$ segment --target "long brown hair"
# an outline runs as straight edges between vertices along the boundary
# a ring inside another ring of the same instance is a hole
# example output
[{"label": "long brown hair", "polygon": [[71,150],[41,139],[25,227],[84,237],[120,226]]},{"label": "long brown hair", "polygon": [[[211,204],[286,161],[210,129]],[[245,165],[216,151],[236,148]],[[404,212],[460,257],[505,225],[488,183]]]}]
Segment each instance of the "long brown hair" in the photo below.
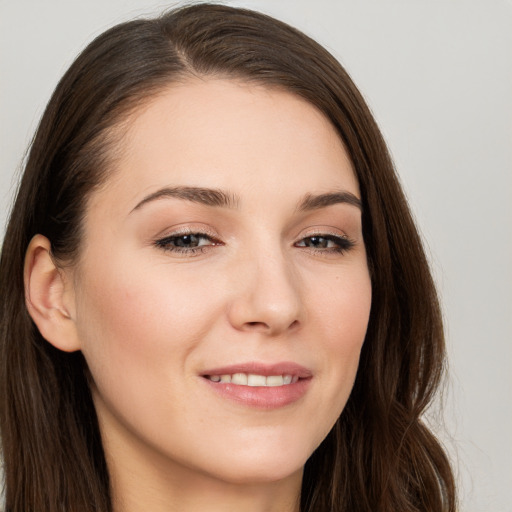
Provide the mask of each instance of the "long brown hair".
[{"label": "long brown hair", "polygon": [[371,274],[373,295],[370,319],[353,393],[334,428],[306,463],[301,498],[301,512],[454,512],[455,492],[451,468],[442,447],[420,419],[439,385],[444,365],[444,342],[440,309],[422,245],[382,137],[364,101],[344,69],[326,50],[297,30],[258,12],[218,5],[200,4],[177,9],[155,19],[131,21],[114,27],[98,37],[79,56],[57,86],[37,130],[9,222],[0,262],[0,421],[5,474],[6,512],[112,511],[108,473],[94,407],[87,382],[86,364],[81,353],[62,353],[42,338],[24,306],[23,271],[24,254],[31,238],[39,232],[50,239],[55,260],[72,263],[80,251],[82,218],[88,196],[105,180],[116,156],[116,130],[141,103],[172,83],[192,75],[220,75],[278,87],[305,98],[328,117],[337,130],[352,161],[360,186],[363,204],[363,229]]}]

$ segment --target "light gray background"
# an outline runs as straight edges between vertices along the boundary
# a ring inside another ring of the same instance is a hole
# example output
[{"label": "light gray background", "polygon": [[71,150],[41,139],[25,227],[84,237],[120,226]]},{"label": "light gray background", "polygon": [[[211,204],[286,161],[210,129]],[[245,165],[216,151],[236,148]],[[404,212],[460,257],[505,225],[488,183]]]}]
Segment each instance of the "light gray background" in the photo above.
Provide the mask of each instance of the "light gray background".
[{"label": "light gray background", "polygon": [[[423,234],[443,301],[451,360],[449,383],[445,393],[445,428],[435,423],[456,464],[461,488],[461,510],[465,512],[512,512],[512,211],[512,3],[508,0],[232,0],[225,3],[252,7],[276,16],[304,30],[325,45],[344,64],[368,100],[390,146],[408,196]],[[4,224],[15,183],[16,169],[56,82],[82,47],[110,25],[140,15],[156,13],[176,3],[138,0],[0,0],[0,227]]]}]

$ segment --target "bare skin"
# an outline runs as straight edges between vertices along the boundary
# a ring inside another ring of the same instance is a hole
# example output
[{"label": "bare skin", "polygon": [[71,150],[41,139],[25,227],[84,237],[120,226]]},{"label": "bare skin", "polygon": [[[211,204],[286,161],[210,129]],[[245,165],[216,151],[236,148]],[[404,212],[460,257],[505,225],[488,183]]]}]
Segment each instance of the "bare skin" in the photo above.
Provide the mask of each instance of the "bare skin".
[{"label": "bare skin", "polygon": [[[194,80],[170,87],[132,117],[110,179],[89,198],[82,255],[76,267],[58,271],[52,265],[44,237],[35,237],[28,252],[26,277],[30,312],[46,339],[64,351],[82,350],[92,374],[92,389],[112,481],[115,512],[194,512],[198,511],[297,512],[304,464],[332,427],[346,403],[355,378],[370,311],[371,287],[362,232],[359,188],[350,161],[334,128],[313,106],[287,92],[221,79]],[[219,381],[224,372],[233,381]]]}]

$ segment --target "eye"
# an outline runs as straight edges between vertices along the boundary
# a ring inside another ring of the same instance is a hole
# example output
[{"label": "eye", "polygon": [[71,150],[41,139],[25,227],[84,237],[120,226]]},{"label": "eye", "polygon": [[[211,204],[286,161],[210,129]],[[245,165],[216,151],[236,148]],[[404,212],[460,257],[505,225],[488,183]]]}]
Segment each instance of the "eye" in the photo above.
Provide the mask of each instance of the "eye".
[{"label": "eye", "polygon": [[170,235],[156,241],[155,244],[157,247],[169,252],[183,253],[189,255],[193,255],[202,252],[211,246],[218,245],[220,244],[211,236],[204,233],[196,233],[188,232],[186,233],[179,233]]},{"label": "eye", "polygon": [[295,244],[296,247],[300,247],[309,248],[315,251],[326,252],[343,253],[351,249],[356,244],[346,236],[327,234],[316,234],[304,238]]}]

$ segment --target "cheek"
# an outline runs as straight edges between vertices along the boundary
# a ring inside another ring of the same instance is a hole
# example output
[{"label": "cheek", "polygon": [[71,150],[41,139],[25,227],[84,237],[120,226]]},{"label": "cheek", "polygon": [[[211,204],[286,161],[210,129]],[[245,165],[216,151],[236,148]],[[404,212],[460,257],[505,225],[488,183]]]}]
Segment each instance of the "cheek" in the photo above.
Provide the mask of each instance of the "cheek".
[{"label": "cheek", "polygon": [[[155,266],[144,266],[133,263],[110,265],[102,269],[94,268],[94,274],[85,279],[86,285],[81,287],[83,294],[82,310],[87,320],[92,317],[107,331],[101,336],[111,340],[120,342],[127,348],[132,344],[136,347],[142,344],[149,343],[148,336],[167,337],[167,344],[171,341],[168,337],[182,330],[190,330],[198,326],[197,321],[190,321],[192,317],[199,318],[197,314],[200,308],[203,314],[207,313],[205,306],[204,289],[198,282],[180,278],[180,272],[171,273],[165,265]],[[197,300],[202,297],[203,303]],[[146,336],[139,335],[146,332]]]},{"label": "cheek", "polygon": [[169,269],[165,266],[144,267],[128,261],[124,266],[118,259],[116,265],[101,268],[95,267],[94,274],[85,279],[82,287],[82,296],[78,310],[78,326],[83,352],[97,386],[109,391],[123,387],[140,389],[141,381],[146,386],[158,378],[169,380],[173,374],[172,368],[184,364],[187,355],[197,344],[219,314],[216,310],[219,301],[210,293],[205,298],[204,287],[201,283],[187,281],[176,272],[169,276]]},{"label": "cheek", "polygon": [[323,359],[321,366],[327,370],[331,393],[329,397],[335,410],[341,411],[349,395],[353,385],[358,367],[360,352],[365,338],[371,307],[371,281],[366,267],[362,267],[359,271],[354,272],[347,276],[332,279],[327,291],[315,297],[315,323],[320,333],[319,346],[323,347],[322,355]]},{"label": "cheek", "polygon": [[317,288],[310,302],[315,305],[316,323],[323,326],[328,333],[326,341],[331,344],[333,350],[345,351],[349,353],[362,346],[369,318],[372,294],[370,277],[366,265],[361,265],[328,279],[328,285],[321,289]]},{"label": "cheek", "polygon": [[185,412],[189,404],[182,397],[187,396],[188,382],[183,376],[189,373],[193,358],[189,357],[220,315],[217,309],[220,302],[210,289],[206,295],[204,283],[187,280],[183,273],[174,272],[166,265],[144,265],[132,261],[122,265],[118,259],[115,267],[94,268],[95,274],[84,281],[79,326],[83,352],[91,374],[96,407],[105,431],[113,431],[112,425],[120,425],[151,443],[166,445],[169,432],[175,432],[177,427],[173,418],[184,416],[192,417],[194,411]]}]

